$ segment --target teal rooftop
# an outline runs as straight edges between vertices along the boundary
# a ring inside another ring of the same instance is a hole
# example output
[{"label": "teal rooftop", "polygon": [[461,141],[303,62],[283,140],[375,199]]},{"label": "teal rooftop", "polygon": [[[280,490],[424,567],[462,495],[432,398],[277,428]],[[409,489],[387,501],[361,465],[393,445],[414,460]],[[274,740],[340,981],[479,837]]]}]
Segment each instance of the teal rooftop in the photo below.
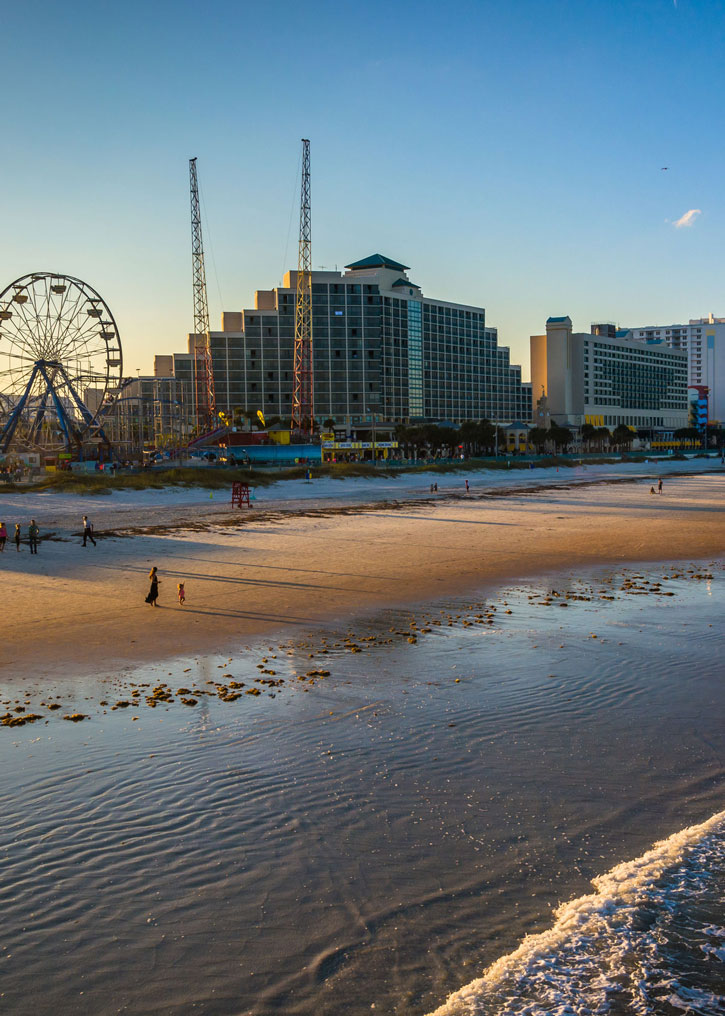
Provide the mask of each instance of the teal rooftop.
[{"label": "teal rooftop", "polygon": [[386,268],[398,271],[408,271],[409,267],[391,259],[387,258],[380,254],[375,254],[356,262],[346,265],[345,268],[351,270],[357,270],[373,268]]}]

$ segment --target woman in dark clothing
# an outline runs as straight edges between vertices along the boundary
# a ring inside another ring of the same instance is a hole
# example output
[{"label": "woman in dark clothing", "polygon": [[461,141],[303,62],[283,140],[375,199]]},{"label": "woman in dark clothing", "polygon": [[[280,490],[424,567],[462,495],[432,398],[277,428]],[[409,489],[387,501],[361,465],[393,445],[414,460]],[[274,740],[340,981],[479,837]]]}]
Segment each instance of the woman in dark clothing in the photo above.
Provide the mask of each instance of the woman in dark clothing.
[{"label": "woman in dark clothing", "polygon": [[149,574],[150,583],[150,589],[145,601],[151,605],[157,606],[157,600],[159,592],[158,588],[159,582],[157,572],[157,568],[153,567]]}]

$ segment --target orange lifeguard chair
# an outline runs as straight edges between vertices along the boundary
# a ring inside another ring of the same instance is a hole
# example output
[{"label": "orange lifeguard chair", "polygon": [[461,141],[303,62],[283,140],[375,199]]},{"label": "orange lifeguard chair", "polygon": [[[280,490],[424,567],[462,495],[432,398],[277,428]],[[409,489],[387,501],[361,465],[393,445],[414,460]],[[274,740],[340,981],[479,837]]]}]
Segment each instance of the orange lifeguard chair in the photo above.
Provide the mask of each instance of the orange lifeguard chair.
[{"label": "orange lifeguard chair", "polygon": [[250,495],[250,486],[243,482],[233,481],[231,502],[233,506],[241,507],[245,504],[251,508]]}]

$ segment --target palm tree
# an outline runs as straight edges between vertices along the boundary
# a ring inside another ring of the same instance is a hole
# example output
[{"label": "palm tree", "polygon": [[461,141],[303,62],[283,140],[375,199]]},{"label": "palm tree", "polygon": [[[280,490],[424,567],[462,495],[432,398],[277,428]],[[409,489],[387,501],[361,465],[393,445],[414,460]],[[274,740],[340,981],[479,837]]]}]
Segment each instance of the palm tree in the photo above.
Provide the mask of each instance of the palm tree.
[{"label": "palm tree", "polygon": [[548,430],[546,428],[534,427],[529,433],[528,438],[529,442],[533,445],[537,453],[543,453],[546,443],[549,439],[550,435]]},{"label": "palm tree", "polygon": [[565,451],[572,441],[572,432],[568,428],[552,423],[550,428],[549,435],[557,451],[561,449]]},{"label": "palm tree", "polygon": [[603,446],[611,444],[612,436],[610,430],[606,427],[600,427],[596,429],[595,438],[600,451],[603,451]]},{"label": "palm tree", "polygon": [[581,426],[581,436],[582,444],[586,446],[587,450],[591,450],[590,445],[596,434],[597,428],[588,422]]},{"label": "palm tree", "polygon": [[635,435],[629,427],[623,424],[619,424],[615,429],[612,435],[613,441],[620,449],[623,447],[628,449],[631,445]]}]

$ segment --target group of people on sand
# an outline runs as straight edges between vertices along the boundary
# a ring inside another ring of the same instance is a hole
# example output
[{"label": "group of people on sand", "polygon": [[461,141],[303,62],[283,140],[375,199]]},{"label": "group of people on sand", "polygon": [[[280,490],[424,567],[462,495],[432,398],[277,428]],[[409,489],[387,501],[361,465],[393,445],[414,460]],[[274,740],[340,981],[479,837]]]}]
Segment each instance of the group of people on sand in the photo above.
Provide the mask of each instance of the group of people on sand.
[{"label": "group of people on sand", "polygon": [[[37,554],[39,541],[39,528],[35,520],[32,518],[27,528],[27,539],[30,549],[30,554]],[[12,539],[16,547],[16,551],[20,552],[22,541],[23,543],[21,525],[19,522],[15,527]],[[0,522],[0,553],[4,552],[6,544],[8,540],[8,531],[4,522]]]},{"label": "group of people on sand", "polygon": [[655,491],[655,487],[651,486],[650,490],[650,494],[654,494],[656,493],[662,494],[663,488],[663,481],[660,477],[658,481],[657,491]]},{"label": "group of people on sand", "polygon": [[[430,493],[438,493],[438,483],[434,482],[430,484]],[[464,484],[466,493],[470,493],[470,487],[469,480],[465,478]]]},{"label": "group of people on sand", "polygon": [[[150,588],[145,602],[156,607],[159,594],[159,580],[157,567],[153,567],[149,574]],[[35,519],[31,519],[27,529],[27,541],[29,545],[31,554],[37,554],[40,534],[39,528]],[[87,515],[83,515],[83,535],[82,546],[86,547],[89,541],[94,547],[98,546],[94,537],[94,528]],[[0,522],[0,553],[4,552],[8,537],[8,531],[4,522]],[[21,523],[17,523],[12,539],[16,547],[16,551],[20,552],[22,541]],[[182,606],[185,601],[185,590],[184,583],[180,582],[177,586],[178,602]]]},{"label": "group of people on sand", "polygon": [[[40,532],[36,519],[31,519],[27,529],[27,540],[31,554],[37,554],[40,540]],[[87,546],[88,539],[96,547],[96,542],[93,535],[93,526],[84,514],[83,519],[83,547]],[[20,552],[23,541],[21,523],[16,523],[12,539],[18,552]],[[4,552],[8,538],[8,531],[4,522],[0,522],[0,553]]]},{"label": "group of people on sand", "polygon": [[[160,580],[158,576],[158,569],[154,565],[149,574],[150,586],[148,594],[145,599],[145,602],[155,607],[159,606],[157,602],[159,594],[159,588]],[[183,605],[185,601],[185,586],[182,581],[176,585],[179,605]]]}]

